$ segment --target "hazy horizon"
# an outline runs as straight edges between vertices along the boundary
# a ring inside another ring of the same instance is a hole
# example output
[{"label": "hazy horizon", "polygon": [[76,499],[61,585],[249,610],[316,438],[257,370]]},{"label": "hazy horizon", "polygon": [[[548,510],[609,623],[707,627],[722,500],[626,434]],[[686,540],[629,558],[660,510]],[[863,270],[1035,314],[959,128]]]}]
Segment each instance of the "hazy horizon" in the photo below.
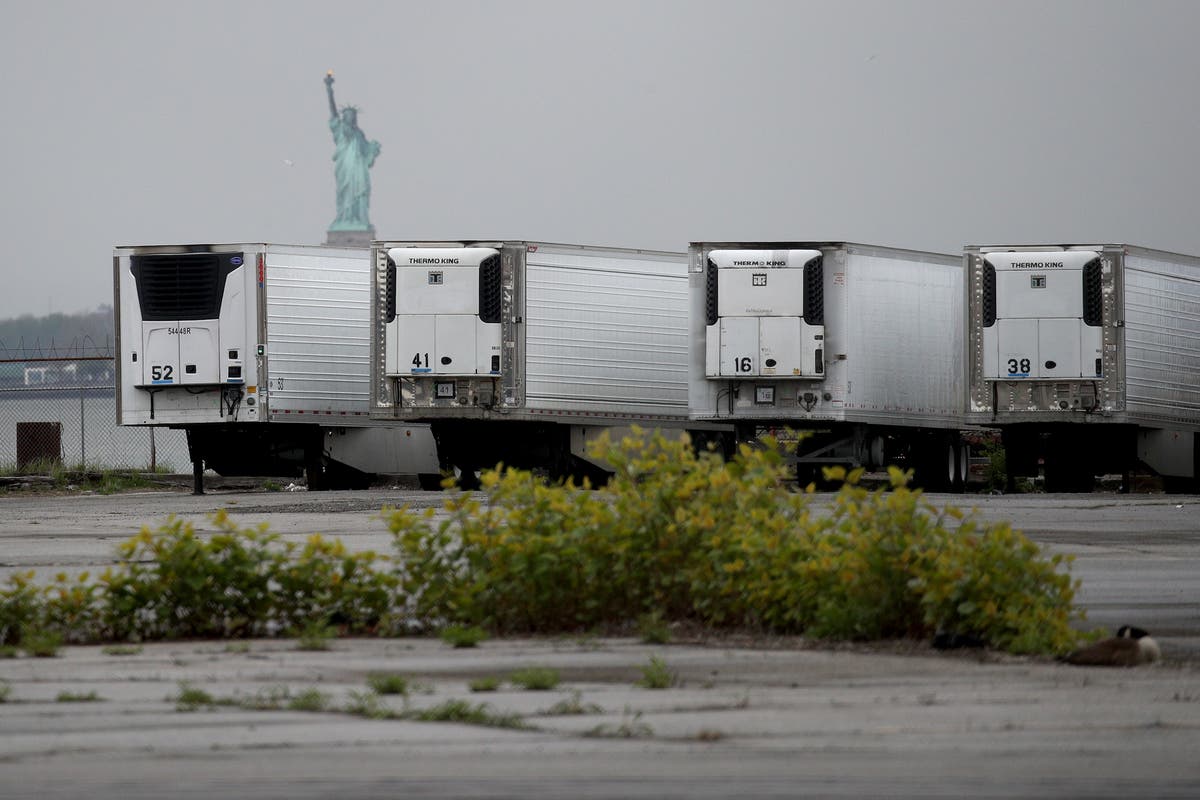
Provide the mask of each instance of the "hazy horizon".
[{"label": "hazy horizon", "polygon": [[0,214],[10,235],[0,319],[92,310],[112,300],[112,249],[127,244],[237,242],[321,243],[336,211],[324,72],[335,70],[337,103],[358,105],[362,130],[383,147],[373,170],[370,217],[380,238],[508,238],[678,250],[693,240],[844,240],[954,253],[968,243],[1119,242],[1200,255],[1192,198],[1200,171],[1189,144],[1200,136],[1200,110],[1178,95],[1200,71],[1200,4],[1188,2],[987,2],[939,0],[900,2],[712,2],[677,0],[586,2],[255,2],[163,3],[146,0],[9,2],[0,40],[10,66],[0,97],[12,121],[5,126]]}]

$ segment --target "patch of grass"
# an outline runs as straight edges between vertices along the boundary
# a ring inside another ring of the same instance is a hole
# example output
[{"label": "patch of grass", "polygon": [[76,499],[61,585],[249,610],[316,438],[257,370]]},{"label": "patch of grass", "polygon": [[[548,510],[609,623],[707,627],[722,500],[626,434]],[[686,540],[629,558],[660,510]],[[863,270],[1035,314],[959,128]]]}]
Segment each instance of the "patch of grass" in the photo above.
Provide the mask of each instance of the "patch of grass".
[{"label": "patch of grass", "polygon": [[653,729],[646,723],[642,722],[642,712],[630,713],[630,709],[626,708],[625,715],[620,724],[601,724],[584,733],[585,736],[593,738],[622,738],[626,739],[643,738],[653,737]]},{"label": "patch of grass", "polygon": [[718,741],[724,738],[724,734],[720,731],[713,729],[700,729],[697,733],[695,737],[697,741],[706,742],[713,742]]},{"label": "patch of grass", "polygon": [[7,645],[0,646],[0,658],[6,659],[17,658],[21,649],[17,645]]},{"label": "patch of grass", "polygon": [[350,693],[349,702],[343,707],[345,712],[353,715],[376,720],[397,718],[398,714],[388,707],[377,693],[371,691],[355,692]]},{"label": "patch of grass", "polygon": [[304,651],[329,651],[332,647],[332,641],[336,636],[336,629],[324,620],[317,620],[309,623],[298,632],[296,649]]},{"label": "patch of grass", "polygon": [[405,676],[397,674],[379,673],[367,676],[367,686],[379,695],[407,695],[409,690],[409,682]]},{"label": "patch of grass", "polygon": [[456,722],[500,728],[519,729],[529,727],[517,713],[504,714],[493,711],[487,704],[473,705],[466,700],[452,699],[430,708],[405,714],[406,718],[419,721]]},{"label": "patch of grass", "polygon": [[176,711],[185,712],[195,711],[202,707],[212,707],[217,704],[212,694],[185,681],[179,683],[179,691],[174,698]]},{"label": "patch of grass", "polygon": [[652,644],[667,644],[671,638],[669,626],[660,613],[655,612],[648,614],[644,614],[639,617],[637,623],[638,636],[643,643]]},{"label": "patch of grass", "polygon": [[125,645],[115,644],[104,646],[101,651],[103,654],[113,656],[131,656],[141,654],[144,648],[140,645]]},{"label": "patch of grass", "polygon": [[679,679],[677,674],[669,668],[664,660],[657,656],[652,656],[648,664],[641,667],[643,677],[634,685],[649,689],[666,689],[679,685]]},{"label": "patch of grass", "polygon": [[85,692],[78,692],[62,691],[56,696],[56,701],[64,703],[79,702],[95,702],[104,700],[96,691]]},{"label": "patch of grass", "polygon": [[251,649],[250,643],[245,641],[234,641],[226,644],[224,648],[224,652],[234,654],[240,654],[249,653]]},{"label": "patch of grass", "polygon": [[440,637],[443,641],[455,648],[469,648],[477,646],[481,642],[487,639],[487,633],[481,628],[472,626],[450,625],[441,630]]},{"label": "patch of grass", "polygon": [[528,691],[547,691],[556,688],[560,681],[559,671],[551,668],[530,667],[519,670],[510,675],[509,682]]},{"label": "patch of grass", "polygon": [[7,702],[11,694],[12,689],[11,685],[4,681],[0,680],[0,704]]},{"label": "patch of grass", "polygon": [[42,658],[57,657],[61,648],[63,639],[62,635],[54,631],[39,630],[35,631],[26,630],[21,633],[20,648],[30,656]]},{"label": "patch of grass", "polygon": [[584,704],[581,700],[581,691],[573,690],[571,696],[561,700],[538,714],[545,716],[558,716],[579,715],[603,713],[603,709],[598,705],[591,703]]},{"label": "patch of grass", "polygon": [[499,687],[502,681],[497,677],[489,676],[471,680],[468,684],[468,687],[471,692],[489,692],[496,691]]},{"label": "patch of grass", "polygon": [[299,693],[288,701],[287,706],[288,710],[296,711],[315,712],[323,711],[329,706],[329,696],[314,688],[310,688]]}]

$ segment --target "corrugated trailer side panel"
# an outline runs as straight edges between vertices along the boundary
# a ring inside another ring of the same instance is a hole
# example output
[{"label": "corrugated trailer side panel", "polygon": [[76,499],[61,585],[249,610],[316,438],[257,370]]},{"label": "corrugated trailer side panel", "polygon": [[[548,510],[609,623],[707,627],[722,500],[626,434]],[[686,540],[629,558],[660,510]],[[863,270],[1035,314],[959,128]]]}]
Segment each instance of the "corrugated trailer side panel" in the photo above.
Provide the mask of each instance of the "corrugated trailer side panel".
[{"label": "corrugated trailer side panel", "polygon": [[312,416],[314,422],[327,421],[329,416],[362,423],[369,415],[368,387],[370,376],[370,305],[369,254],[367,250],[273,246],[268,250],[266,269],[267,362],[268,366],[267,403],[271,419],[295,421]]},{"label": "corrugated trailer side panel", "polygon": [[[844,313],[836,317],[826,311],[834,362],[829,370],[834,394],[844,398],[844,419],[893,425],[961,425],[962,419],[964,369],[962,344],[963,316],[963,268],[958,257],[919,256],[851,247],[846,254],[846,266],[842,277],[835,268],[825,279],[834,289],[844,279]],[[844,354],[845,371],[835,369]]]},{"label": "corrugated trailer side panel", "polygon": [[525,302],[526,407],[532,411],[591,411],[608,413],[686,416],[688,409],[688,313],[687,263],[684,254],[628,252],[538,245],[526,253]]},{"label": "corrugated trailer side panel", "polygon": [[1176,257],[1130,247],[1124,257],[1125,359],[1128,415],[1133,418],[1200,426],[1200,259]]}]

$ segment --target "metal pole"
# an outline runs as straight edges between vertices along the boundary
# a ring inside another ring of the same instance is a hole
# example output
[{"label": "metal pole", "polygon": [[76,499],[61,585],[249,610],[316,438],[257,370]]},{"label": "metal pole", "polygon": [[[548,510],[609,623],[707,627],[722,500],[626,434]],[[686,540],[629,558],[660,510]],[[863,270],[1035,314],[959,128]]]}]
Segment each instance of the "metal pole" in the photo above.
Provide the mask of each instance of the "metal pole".
[{"label": "metal pole", "polygon": [[155,429],[152,425],[150,428],[150,470],[152,473],[156,473],[156,457],[155,434]]},{"label": "metal pole", "polygon": [[85,436],[85,391],[83,387],[80,387],[80,416],[81,430],[80,434],[81,446],[81,456],[80,461],[82,470],[86,472],[86,463],[85,444],[84,440]]}]

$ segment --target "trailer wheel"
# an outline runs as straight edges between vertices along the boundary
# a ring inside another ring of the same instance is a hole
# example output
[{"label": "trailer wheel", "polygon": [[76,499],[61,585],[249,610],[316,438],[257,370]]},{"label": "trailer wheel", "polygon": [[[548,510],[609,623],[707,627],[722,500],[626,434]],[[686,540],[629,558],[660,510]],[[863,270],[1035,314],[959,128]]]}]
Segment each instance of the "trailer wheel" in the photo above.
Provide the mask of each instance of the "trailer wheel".
[{"label": "trailer wheel", "polygon": [[423,473],[418,475],[418,483],[421,489],[427,491],[441,491],[443,488],[442,483],[444,479],[443,475],[439,473]]},{"label": "trailer wheel", "polygon": [[480,476],[474,467],[457,465],[454,468],[454,474],[459,488],[466,491],[475,491],[481,488]]},{"label": "trailer wheel", "polygon": [[970,461],[971,455],[970,446],[968,443],[960,441],[957,448],[958,460],[957,491],[966,491],[970,478]]}]

